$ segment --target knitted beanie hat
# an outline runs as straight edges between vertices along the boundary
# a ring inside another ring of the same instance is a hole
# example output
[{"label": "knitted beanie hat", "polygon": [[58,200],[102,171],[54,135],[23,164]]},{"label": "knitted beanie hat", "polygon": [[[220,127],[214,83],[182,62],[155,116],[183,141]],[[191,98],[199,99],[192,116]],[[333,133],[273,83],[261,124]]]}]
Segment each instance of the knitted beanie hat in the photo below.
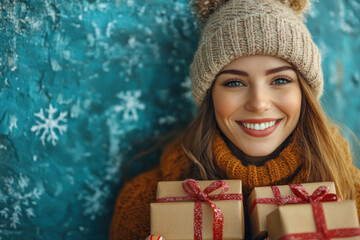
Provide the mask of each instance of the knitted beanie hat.
[{"label": "knitted beanie hat", "polygon": [[309,0],[197,0],[195,3],[199,19],[203,24],[199,45],[190,68],[190,75],[192,82],[192,90],[195,102],[197,106],[201,106],[207,91],[211,87],[216,75],[221,69],[232,61],[242,56],[259,55],[267,55],[281,58],[294,65],[298,72],[300,72],[319,99],[323,90],[323,78],[321,66],[321,59],[318,48],[316,47],[308,30],[304,23],[304,13],[310,6]]}]

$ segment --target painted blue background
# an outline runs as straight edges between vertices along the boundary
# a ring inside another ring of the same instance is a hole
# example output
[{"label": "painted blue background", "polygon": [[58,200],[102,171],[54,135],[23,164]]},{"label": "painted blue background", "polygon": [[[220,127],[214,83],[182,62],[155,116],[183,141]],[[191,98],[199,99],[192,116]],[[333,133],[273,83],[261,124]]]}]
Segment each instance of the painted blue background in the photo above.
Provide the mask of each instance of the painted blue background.
[{"label": "painted blue background", "polygon": [[[196,110],[191,98],[188,70],[198,39],[198,29],[189,11],[188,0],[39,0],[0,0],[0,185],[0,239],[106,239],[116,195],[123,182],[121,169],[125,167],[129,159],[141,150],[151,148],[158,138],[171,130],[180,128],[186,125]],[[342,124],[347,125],[359,137],[360,96],[360,0],[355,0],[314,1],[314,7],[309,14],[307,24],[322,53],[326,84],[326,94],[321,98],[329,115]],[[130,177],[157,164],[158,152],[134,162],[127,172]]]}]

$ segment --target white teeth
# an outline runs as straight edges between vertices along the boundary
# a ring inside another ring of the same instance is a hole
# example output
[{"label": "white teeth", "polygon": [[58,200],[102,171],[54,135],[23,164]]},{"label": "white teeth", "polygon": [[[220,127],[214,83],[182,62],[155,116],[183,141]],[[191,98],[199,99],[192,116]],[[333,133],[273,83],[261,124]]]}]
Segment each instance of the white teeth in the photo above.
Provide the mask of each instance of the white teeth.
[{"label": "white teeth", "polygon": [[269,121],[271,122],[260,123],[262,124],[254,123],[256,124],[250,123],[252,124],[248,123],[242,123],[243,126],[250,129],[257,130],[264,130],[275,125],[276,121]]}]

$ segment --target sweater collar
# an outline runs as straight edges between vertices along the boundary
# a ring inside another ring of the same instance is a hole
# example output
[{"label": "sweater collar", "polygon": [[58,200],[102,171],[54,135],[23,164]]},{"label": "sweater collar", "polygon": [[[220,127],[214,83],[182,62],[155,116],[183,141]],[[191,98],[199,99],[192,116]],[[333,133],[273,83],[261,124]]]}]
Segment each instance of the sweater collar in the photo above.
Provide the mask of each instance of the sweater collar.
[{"label": "sweater collar", "polygon": [[295,140],[292,140],[280,153],[276,158],[268,160],[263,166],[245,165],[235,156],[231,152],[223,138],[220,136],[219,132],[217,132],[212,142],[213,156],[218,167],[229,179],[242,179],[244,190],[250,191],[255,187],[261,186],[285,184],[294,180],[295,176],[299,175],[300,169],[305,179],[304,168],[305,162],[295,145]]}]

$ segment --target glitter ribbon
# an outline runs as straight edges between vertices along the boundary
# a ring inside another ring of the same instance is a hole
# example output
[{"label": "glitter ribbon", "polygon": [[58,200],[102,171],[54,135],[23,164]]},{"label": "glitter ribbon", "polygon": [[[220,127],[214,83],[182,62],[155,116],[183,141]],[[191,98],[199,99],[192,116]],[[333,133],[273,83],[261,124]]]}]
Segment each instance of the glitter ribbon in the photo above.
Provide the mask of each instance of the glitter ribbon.
[{"label": "glitter ribbon", "polygon": [[280,189],[276,186],[271,186],[274,196],[274,198],[258,198],[254,200],[250,206],[249,211],[251,213],[257,204],[276,204],[279,206],[287,204],[308,203],[316,202],[320,202],[339,201],[339,197],[335,194],[329,194],[330,188],[326,186],[319,186],[310,196],[305,189],[301,184],[290,184],[289,186],[295,196],[281,196]]},{"label": "glitter ribbon", "polygon": [[312,201],[311,203],[317,231],[310,233],[302,233],[288,234],[283,236],[278,240],[300,240],[315,239],[328,240],[336,238],[345,238],[349,237],[360,236],[360,228],[349,228],[333,229],[329,230],[327,227],[323,209],[321,202],[316,202]]},{"label": "glitter ribbon", "polygon": [[[188,195],[183,197],[166,197],[157,199],[157,202],[172,202],[181,201],[194,200],[194,240],[202,240],[202,202],[209,204],[213,211],[213,240],[222,240],[223,230],[223,223],[224,219],[221,211],[216,204],[215,204],[210,200],[243,200],[242,194],[225,194],[229,189],[229,184],[222,180],[216,180],[213,182],[202,191],[201,190],[198,182],[192,179],[187,179],[182,182],[182,186],[184,190]],[[219,188],[221,188],[221,192],[218,194],[208,195]]]},{"label": "glitter ribbon", "polygon": [[326,186],[321,186],[316,189],[313,193],[312,195],[309,195],[307,191],[305,189],[301,184],[290,184],[289,186],[293,192],[298,198],[299,199],[297,203],[303,203],[322,202],[339,201],[340,199],[336,194],[330,193],[329,194],[330,188]]}]

